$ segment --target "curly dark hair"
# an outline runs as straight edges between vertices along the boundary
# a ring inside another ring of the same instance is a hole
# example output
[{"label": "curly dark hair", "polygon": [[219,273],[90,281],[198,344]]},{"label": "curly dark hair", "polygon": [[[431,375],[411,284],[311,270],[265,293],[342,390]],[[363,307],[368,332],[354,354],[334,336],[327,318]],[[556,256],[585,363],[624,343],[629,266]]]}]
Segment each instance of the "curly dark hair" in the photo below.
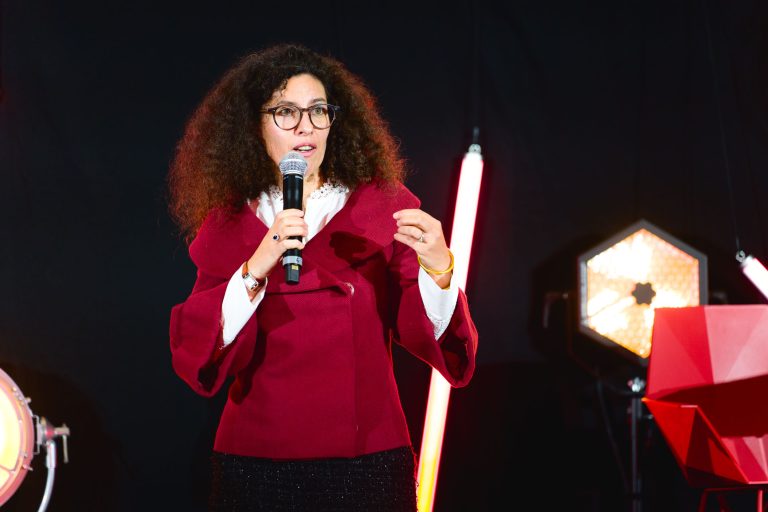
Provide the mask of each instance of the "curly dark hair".
[{"label": "curly dark hair", "polygon": [[205,97],[188,121],[168,173],[169,209],[183,236],[189,243],[211,210],[220,209],[231,212],[240,208],[245,200],[256,196],[278,182],[280,175],[277,165],[267,154],[258,113],[277,91],[284,89],[288,80],[293,76],[306,73],[313,75],[324,85],[329,103],[341,106],[339,117],[329,132],[326,154],[322,166],[323,179],[354,189],[357,185],[376,179],[384,185],[403,181],[404,165],[396,142],[379,112],[375,98],[361,80],[336,59],[318,53],[298,44],[279,44],[248,55],[227,72]]}]

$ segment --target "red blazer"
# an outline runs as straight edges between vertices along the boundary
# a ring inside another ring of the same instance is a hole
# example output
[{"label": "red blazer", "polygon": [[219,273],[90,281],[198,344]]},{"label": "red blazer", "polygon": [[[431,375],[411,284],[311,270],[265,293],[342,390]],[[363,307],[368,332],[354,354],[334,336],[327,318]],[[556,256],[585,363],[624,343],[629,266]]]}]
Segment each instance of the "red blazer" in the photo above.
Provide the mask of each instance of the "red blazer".
[{"label": "red blazer", "polygon": [[465,386],[473,375],[478,337],[462,290],[448,329],[436,342],[431,322],[427,318],[417,283],[418,262],[412,249],[392,239],[397,227],[391,214],[403,208],[418,208],[420,201],[402,185],[392,192],[369,183],[358,187],[350,196],[346,205],[305,246],[299,284],[287,284],[279,264],[271,274],[263,302],[233,342],[222,349],[221,305],[229,278],[254,251],[268,230],[247,205],[234,215],[213,214],[205,221],[188,252],[199,270],[191,296],[171,310],[170,342],[174,371],[200,395],[211,396],[233,375],[213,449],[226,453],[283,459],[357,456],[411,444],[392,369],[391,344],[393,340],[439,371],[455,387]]}]

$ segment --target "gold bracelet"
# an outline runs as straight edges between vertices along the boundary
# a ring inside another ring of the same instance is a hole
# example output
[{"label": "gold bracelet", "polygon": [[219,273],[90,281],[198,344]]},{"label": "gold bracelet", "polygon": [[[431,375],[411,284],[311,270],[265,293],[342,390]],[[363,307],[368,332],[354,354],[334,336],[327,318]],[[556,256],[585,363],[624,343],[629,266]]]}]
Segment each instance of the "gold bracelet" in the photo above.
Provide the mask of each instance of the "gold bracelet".
[{"label": "gold bracelet", "polygon": [[436,275],[441,275],[446,274],[452,271],[454,267],[454,256],[449,248],[450,263],[447,269],[440,271],[429,268],[424,265],[421,260],[417,254],[417,259],[420,266],[423,269],[428,273]]}]

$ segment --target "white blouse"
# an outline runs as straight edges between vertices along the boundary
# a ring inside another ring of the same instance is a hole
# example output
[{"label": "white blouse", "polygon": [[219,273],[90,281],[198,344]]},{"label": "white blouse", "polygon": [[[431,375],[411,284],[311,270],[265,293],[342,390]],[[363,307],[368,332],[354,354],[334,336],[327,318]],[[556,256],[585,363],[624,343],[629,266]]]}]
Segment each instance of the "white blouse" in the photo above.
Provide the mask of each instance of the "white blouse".
[{"label": "white blouse", "polygon": [[[231,277],[226,290],[222,305],[223,339],[225,344],[231,343],[255,311],[267,291],[268,280],[253,300],[249,299],[248,293],[241,276],[239,268]],[[439,338],[448,326],[458,299],[458,288],[455,284],[456,280],[452,280],[450,287],[445,290],[441,289],[424,270],[419,268],[418,282],[422,300],[428,316],[434,327],[435,340]],[[308,226],[308,240],[318,233],[345,204],[350,194],[347,187],[326,182],[307,198],[304,219]],[[262,192],[259,197],[256,215],[267,227],[271,227],[277,214],[283,210],[283,199],[281,190],[273,185],[268,193]]]}]

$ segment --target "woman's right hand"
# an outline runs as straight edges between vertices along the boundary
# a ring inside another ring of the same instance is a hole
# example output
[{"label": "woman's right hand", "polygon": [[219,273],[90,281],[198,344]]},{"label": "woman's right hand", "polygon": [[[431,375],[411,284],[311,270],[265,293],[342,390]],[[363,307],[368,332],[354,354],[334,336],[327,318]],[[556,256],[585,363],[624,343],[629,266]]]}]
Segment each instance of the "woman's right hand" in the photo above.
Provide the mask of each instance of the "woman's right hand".
[{"label": "woman's right hand", "polygon": [[[247,261],[249,271],[256,279],[260,281],[267,277],[275,267],[286,250],[291,249],[303,249],[305,245],[302,239],[308,235],[308,227],[303,218],[304,212],[298,209],[286,209],[277,214],[274,222],[251,257]],[[291,239],[292,236],[302,237],[299,239]]]}]

